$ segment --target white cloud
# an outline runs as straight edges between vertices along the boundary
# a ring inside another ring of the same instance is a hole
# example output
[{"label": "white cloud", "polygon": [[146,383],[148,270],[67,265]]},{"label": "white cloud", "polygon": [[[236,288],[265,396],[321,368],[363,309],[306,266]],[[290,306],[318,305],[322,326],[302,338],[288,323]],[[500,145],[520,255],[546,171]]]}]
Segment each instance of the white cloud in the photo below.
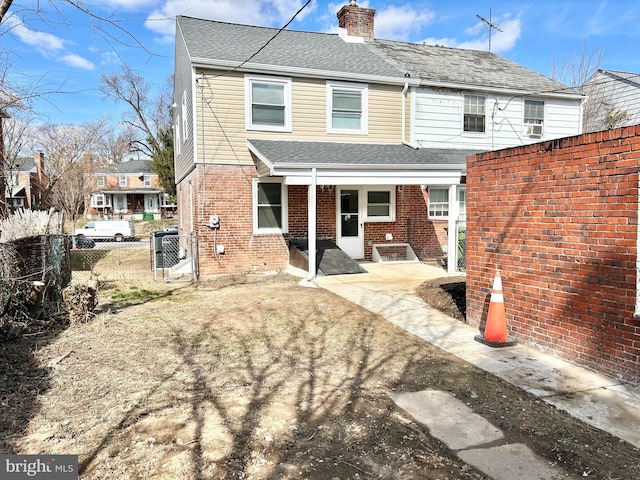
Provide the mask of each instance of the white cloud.
[{"label": "white cloud", "polygon": [[34,47],[43,54],[59,51],[64,49],[66,41],[54,35],[49,33],[32,30],[25,26],[25,24],[15,16],[12,16],[7,19],[7,23],[10,28],[12,33],[22,42]]},{"label": "white cloud", "polygon": [[425,8],[424,10],[416,10],[409,4],[402,6],[390,6],[376,11],[375,20],[375,38],[390,39],[401,41],[408,41],[425,27],[433,22],[435,15],[433,12]]},{"label": "white cloud", "polygon": [[[281,26],[293,16],[307,0],[245,0],[241,1],[235,0],[167,0],[164,4],[155,9],[148,17],[145,23],[146,28],[165,36],[171,38],[174,32],[176,15],[184,15],[207,19],[236,23],[266,26]],[[302,18],[310,13],[315,6],[314,1],[296,18]]]},{"label": "white cloud", "polygon": [[70,66],[79,68],[87,70],[92,70],[96,67],[92,62],[78,55],[74,54],[68,54],[63,56],[59,58],[66,64]]}]

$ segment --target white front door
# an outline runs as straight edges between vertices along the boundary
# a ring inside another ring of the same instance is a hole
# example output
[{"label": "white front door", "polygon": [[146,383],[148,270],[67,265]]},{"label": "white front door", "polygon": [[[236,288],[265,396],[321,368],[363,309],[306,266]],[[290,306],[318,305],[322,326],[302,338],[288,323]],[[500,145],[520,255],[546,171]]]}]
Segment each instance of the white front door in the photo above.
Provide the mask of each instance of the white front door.
[{"label": "white front door", "polygon": [[361,190],[357,187],[337,187],[337,245],[346,253],[351,257],[355,259],[362,259],[364,256],[364,223],[361,208]]},{"label": "white front door", "polygon": [[144,201],[145,203],[145,212],[148,213],[157,213],[158,209],[157,196],[154,194],[147,194]]}]

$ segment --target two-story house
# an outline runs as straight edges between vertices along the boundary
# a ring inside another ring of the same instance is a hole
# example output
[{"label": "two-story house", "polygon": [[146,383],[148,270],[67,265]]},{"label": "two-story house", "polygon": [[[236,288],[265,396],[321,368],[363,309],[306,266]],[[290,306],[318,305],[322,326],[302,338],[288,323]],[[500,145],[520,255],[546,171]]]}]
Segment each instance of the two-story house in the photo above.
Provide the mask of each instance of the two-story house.
[{"label": "two-story house", "polygon": [[98,168],[88,176],[91,186],[91,192],[86,204],[86,217],[91,218],[117,218],[139,220],[151,220],[161,218],[162,214],[175,214],[175,206],[169,202],[168,198],[160,184],[158,175],[151,167],[151,160],[131,160],[117,164],[111,164]]},{"label": "two-story house", "polygon": [[307,241],[309,277],[314,277],[319,262],[317,241],[328,238],[354,259],[375,259],[382,245],[408,246],[421,259],[442,255],[445,243],[451,269],[456,263],[457,219],[464,214],[464,188],[467,154],[580,133],[581,95],[561,84],[491,53],[373,39],[375,10],[351,4],[343,6],[338,13],[339,34],[290,31],[178,17],[176,35],[174,109],[175,161],[181,231],[198,237],[201,274],[259,270],[278,270],[288,266],[291,244]]},{"label": "two-story house", "polygon": [[7,161],[4,174],[5,182],[5,194],[6,204],[10,212],[20,208],[29,209],[41,206],[42,199],[42,195],[48,184],[48,178],[45,172],[44,167],[45,157],[43,152],[37,151],[33,157],[19,157]]}]

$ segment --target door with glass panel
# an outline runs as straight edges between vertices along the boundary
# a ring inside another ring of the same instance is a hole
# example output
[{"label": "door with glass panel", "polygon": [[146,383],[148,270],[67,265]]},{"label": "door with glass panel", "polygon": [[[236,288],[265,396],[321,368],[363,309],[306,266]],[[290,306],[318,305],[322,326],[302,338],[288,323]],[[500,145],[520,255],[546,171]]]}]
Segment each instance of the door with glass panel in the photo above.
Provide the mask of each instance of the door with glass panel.
[{"label": "door with glass panel", "polygon": [[364,256],[364,225],[360,202],[361,198],[360,191],[357,187],[343,187],[337,189],[337,245],[346,253],[351,257],[355,259],[362,259]]}]

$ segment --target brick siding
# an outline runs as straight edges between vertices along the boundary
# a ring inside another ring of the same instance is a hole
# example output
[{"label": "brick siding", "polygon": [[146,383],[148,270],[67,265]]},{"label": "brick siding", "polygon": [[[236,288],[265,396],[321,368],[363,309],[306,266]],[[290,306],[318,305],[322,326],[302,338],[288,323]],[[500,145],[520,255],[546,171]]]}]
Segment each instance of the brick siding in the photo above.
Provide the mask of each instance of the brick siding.
[{"label": "brick siding", "polygon": [[502,276],[507,322],[511,335],[523,343],[609,375],[618,376],[632,383],[640,383],[640,319],[634,317],[636,289],[636,245],[638,217],[638,173],[640,165],[640,126],[636,126],[566,138],[537,144],[481,154],[468,158],[467,181],[467,322],[480,327],[485,320],[495,268],[499,268]]},{"label": "brick siding", "polygon": [[[288,238],[308,238],[307,203],[307,186],[294,185],[288,186],[288,210],[289,234],[253,235],[252,180],[256,175],[255,167],[244,166],[199,165],[178,185],[177,194],[182,207],[179,226],[182,232],[195,234],[198,239],[199,271],[201,275],[226,274],[253,271],[276,271],[286,268],[289,262]],[[365,260],[372,260],[372,244],[397,243],[409,243],[420,259],[432,258],[441,251],[440,243],[447,222],[430,222],[427,217],[427,207],[420,186],[401,186],[396,189],[396,222],[365,222]],[[317,237],[336,240],[336,186],[318,186],[317,191]],[[209,217],[215,214],[221,217],[221,228],[216,232],[207,226]],[[217,245],[224,245],[225,254],[216,254]],[[189,183],[193,190],[193,207],[189,196]],[[394,240],[386,240],[386,233],[391,233]]]}]

